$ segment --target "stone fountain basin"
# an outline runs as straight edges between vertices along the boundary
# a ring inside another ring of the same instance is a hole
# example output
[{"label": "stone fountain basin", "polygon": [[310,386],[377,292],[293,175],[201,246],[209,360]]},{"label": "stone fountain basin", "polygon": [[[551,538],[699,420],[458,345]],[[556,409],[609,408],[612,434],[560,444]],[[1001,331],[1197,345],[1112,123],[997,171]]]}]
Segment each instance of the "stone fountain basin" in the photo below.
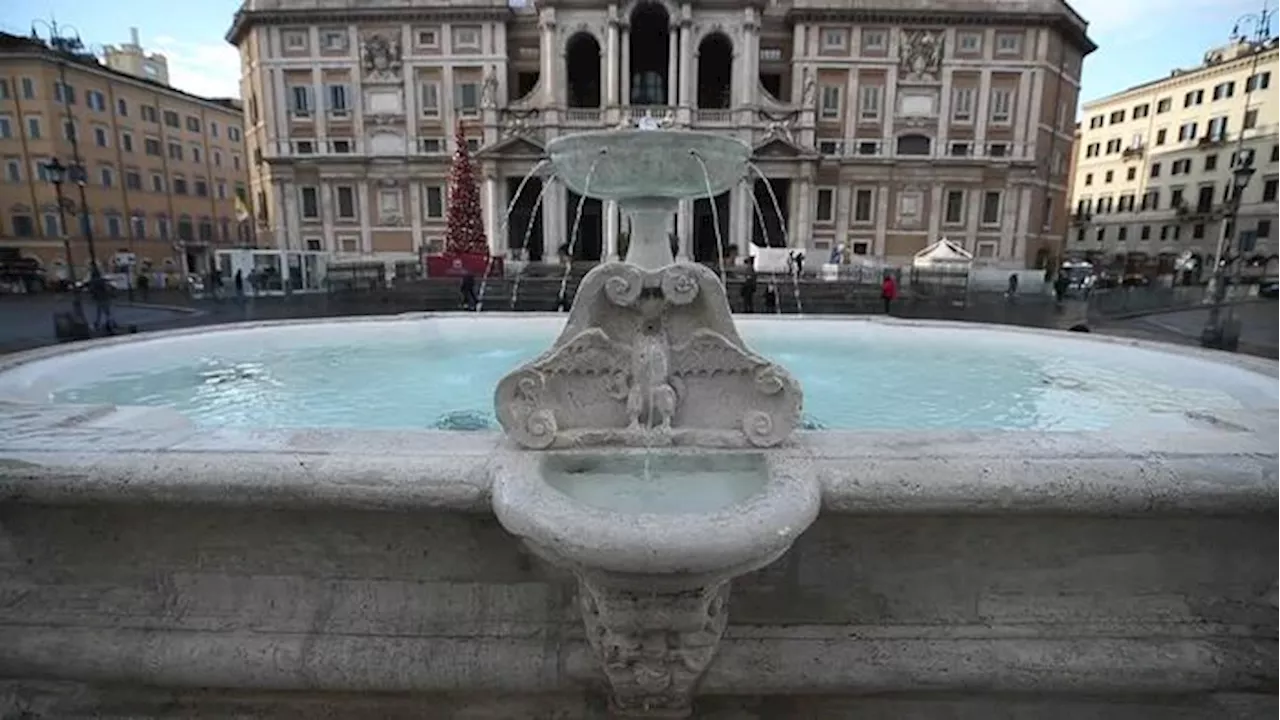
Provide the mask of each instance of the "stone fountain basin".
[{"label": "stone fountain basin", "polygon": [[[751,151],[750,147],[735,138],[688,131],[660,130],[623,130],[585,133],[559,137],[548,143],[547,150],[558,176],[577,194],[608,200],[626,200],[639,198],[676,200],[708,194],[708,180],[711,195],[717,195],[731,188],[742,180]],[[694,153],[705,162],[707,175],[705,179],[702,167]]]},{"label": "stone fountain basin", "polygon": [[780,556],[817,517],[822,497],[816,480],[775,464],[762,452],[655,452],[651,458],[649,478],[644,477],[645,451],[616,453],[582,452],[553,453],[514,458],[496,470],[492,492],[493,510],[504,527],[545,558],[586,571],[618,575],[728,578],[762,567]]}]

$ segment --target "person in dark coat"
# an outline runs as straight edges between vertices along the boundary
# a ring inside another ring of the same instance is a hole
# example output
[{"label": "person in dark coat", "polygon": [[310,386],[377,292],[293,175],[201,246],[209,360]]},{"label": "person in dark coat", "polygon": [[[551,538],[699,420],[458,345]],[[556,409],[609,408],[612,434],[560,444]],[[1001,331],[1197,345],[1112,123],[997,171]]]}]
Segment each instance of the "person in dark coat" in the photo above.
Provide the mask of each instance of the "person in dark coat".
[{"label": "person in dark coat", "polygon": [[460,287],[460,291],[462,306],[469,310],[474,309],[479,303],[475,285],[475,276],[469,272],[462,277]]}]

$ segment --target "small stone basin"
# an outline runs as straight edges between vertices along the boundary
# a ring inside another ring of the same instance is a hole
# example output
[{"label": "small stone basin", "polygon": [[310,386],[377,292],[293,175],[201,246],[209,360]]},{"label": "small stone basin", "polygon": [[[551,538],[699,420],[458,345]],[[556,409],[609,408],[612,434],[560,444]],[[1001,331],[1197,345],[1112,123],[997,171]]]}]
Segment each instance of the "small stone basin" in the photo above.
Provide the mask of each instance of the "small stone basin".
[{"label": "small stone basin", "polygon": [[667,515],[711,513],[721,511],[744,502],[764,489],[768,476],[765,459],[760,454],[722,455],[690,455],[660,454],[650,459],[647,476],[644,456],[632,454],[610,456],[596,455],[567,455],[548,458],[544,465],[544,478],[548,485],[584,505],[611,512]]},{"label": "small stone basin", "polygon": [[816,480],[796,472],[797,467],[781,468],[764,453],[738,452],[657,452],[650,459],[649,478],[644,477],[644,451],[621,451],[614,453],[548,453],[498,470],[493,489],[493,508],[503,526],[548,560],[588,572],[619,576],[643,576],[653,580],[658,576],[700,576],[727,579],[763,566],[785,552],[817,516],[821,500]]}]

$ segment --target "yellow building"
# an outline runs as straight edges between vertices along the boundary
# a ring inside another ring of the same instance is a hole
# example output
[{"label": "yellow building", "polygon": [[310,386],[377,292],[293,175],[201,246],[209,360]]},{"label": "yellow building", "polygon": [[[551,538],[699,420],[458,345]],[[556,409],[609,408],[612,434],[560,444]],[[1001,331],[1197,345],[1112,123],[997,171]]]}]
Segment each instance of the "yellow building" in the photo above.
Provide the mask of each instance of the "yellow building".
[{"label": "yellow building", "polygon": [[108,68],[133,76],[145,78],[169,86],[169,78],[167,58],[163,54],[146,52],[141,45],[137,28],[131,28],[130,42],[115,46],[104,47],[103,59]]},{"label": "yellow building", "polygon": [[[0,33],[0,245],[7,253],[39,258],[51,276],[65,273],[64,232],[69,231],[72,257],[81,278],[88,265],[89,245],[85,230],[91,232],[100,265],[107,271],[126,257],[175,277],[208,270],[212,249],[250,243],[252,223],[237,221],[237,193],[247,194],[247,170],[239,102],[197,97],[154,82],[109,69],[90,56],[57,52],[37,40]],[[69,166],[77,154],[84,169],[86,224],[81,218],[80,197],[75,181],[63,184],[65,219],[61,220],[53,184],[49,180],[46,164],[52,157]]]},{"label": "yellow building", "polygon": [[[1280,54],[1274,41],[1259,48],[1243,43],[1211,51],[1197,69],[1175,71],[1167,77],[1085,104],[1076,154],[1072,193],[1073,217],[1067,252],[1132,272],[1171,272],[1181,254],[1196,257],[1198,268],[1210,267],[1221,237],[1238,238],[1238,231],[1256,231],[1257,247],[1246,256],[1257,265],[1276,253],[1278,154]],[[1228,199],[1232,186],[1232,171],[1239,162],[1251,162],[1255,172],[1242,197],[1235,225],[1231,225]]]}]

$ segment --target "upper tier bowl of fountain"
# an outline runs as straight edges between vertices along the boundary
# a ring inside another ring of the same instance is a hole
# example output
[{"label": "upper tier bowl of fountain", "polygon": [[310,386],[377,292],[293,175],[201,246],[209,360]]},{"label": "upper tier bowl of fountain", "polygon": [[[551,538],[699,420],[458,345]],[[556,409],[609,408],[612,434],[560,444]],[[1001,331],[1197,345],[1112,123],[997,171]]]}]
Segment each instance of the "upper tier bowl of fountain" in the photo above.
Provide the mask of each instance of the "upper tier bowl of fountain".
[{"label": "upper tier bowl of fountain", "polygon": [[636,129],[593,132],[558,137],[548,144],[547,151],[558,175],[569,188],[579,194],[606,200],[665,199],[677,200],[695,196],[718,195],[740,182],[746,170],[751,151],[749,146],[735,138],[689,131]]}]

